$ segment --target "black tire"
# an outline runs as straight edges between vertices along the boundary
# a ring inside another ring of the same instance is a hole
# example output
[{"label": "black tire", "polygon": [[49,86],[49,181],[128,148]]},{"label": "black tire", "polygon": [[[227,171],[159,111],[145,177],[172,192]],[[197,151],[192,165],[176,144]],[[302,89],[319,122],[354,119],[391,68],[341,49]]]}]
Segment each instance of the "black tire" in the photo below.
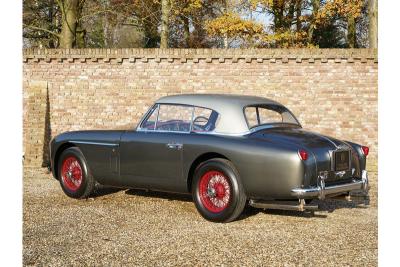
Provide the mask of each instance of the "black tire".
[{"label": "black tire", "polygon": [[[215,158],[202,163],[196,168],[192,182],[192,195],[198,212],[206,219],[213,222],[230,222],[238,218],[243,211],[246,203],[246,195],[239,174],[234,166],[230,161],[225,159]],[[214,187],[210,187],[211,183],[211,179],[217,179],[218,183],[213,183]],[[204,190],[205,182],[207,185],[207,194]],[[222,180],[222,190],[218,180],[218,179]],[[215,189],[215,185],[219,186],[218,190]],[[226,201],[225,202],[225,197],[230,200]],[[222,206],[215,205],[216,202]],[[229,190],[226,189],[229,184]],[[219,178],[215,178],[215,176],[219,176]]]},{"label": "black tire", "polygon": [[[93,177],[90,172],[89,168],[83,155],[80,149],[76,147],[71,147],[62,152],[58,164],[58,176],[60,184],[62,189],[66,195],[72,198],[80,199],[87,198],[94,192],[95,186],[95,181]],[[81,178],[79,179],[74,179],[72,171],[67,172],[67,174],[63,173],[63,167],[64,163],[68,170],[73,169],[67,167],[72,165],[79,175],[74,175]],[[79,180],[79,185],[74,184],[72,181],[76,181]],[[74,162],[70,164],[69,162]]]}]

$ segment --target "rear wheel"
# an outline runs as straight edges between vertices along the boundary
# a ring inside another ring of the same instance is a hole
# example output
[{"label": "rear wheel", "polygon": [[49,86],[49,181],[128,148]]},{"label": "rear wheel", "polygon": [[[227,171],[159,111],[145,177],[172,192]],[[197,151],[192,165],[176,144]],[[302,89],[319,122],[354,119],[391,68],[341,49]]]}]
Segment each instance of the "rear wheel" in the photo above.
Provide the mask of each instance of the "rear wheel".
[{"label": "rear wheel", "polygon": [[237,171],[230,161],[223,159],[212,159],[203,163],[196,169],[192,185],[193,190],[192,194],[196,207],[199,212],[205,219],[216,222],[229,222],[234,220],[239,217],[245,207],[246,197],[244,189]]},{"label": "rear wheel", "polygon": [[71,147],[62,152],[58,165],[58,177],[62,188],[65,194],[73,198],[86,198],[90,196],[94,191],[95,181],[91,174],[89,170],[86,162],[82,153],[79,148]]}]

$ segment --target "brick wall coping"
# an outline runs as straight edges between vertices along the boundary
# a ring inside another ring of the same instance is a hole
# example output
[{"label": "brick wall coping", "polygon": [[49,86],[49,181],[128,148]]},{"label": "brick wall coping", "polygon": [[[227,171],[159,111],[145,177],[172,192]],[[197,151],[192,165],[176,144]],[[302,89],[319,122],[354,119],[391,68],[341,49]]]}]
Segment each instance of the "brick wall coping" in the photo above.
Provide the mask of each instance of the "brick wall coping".
[{"label": "brick wall coping", "polygon": [[224,62],[225,59],[231,59],[234,63],[243,58],[247,61],[256,60],[260,62],[264,60],[281,60],[286,63],[289,60],[295,60],[300,63],[303,60],[321,60],[321,62],[326,62],[330,59],[339,63],[343,60],[352,61],[359,60],[363,62],[371,61],[378,62],[377,49],[157,49],[145,49],[139,48],[117,49],[38,49],[30,48],[28,49],[23,49],[23,61],[27,62],[32,59],[35,62],[42,60],[49,62],[53,59],[61,62],[65,60],[72,62],[76,59],[85,62],[86,60],[95,62],[100,59],[107,61],[114,59],[120,62],[127,60],[134,63],[136,59],[143,60],[153,59],[157,61],[164,59],[171,60],[180,60],[184,62],[189,59],[195,62],[203,59],[209,62],[215,59]]}]

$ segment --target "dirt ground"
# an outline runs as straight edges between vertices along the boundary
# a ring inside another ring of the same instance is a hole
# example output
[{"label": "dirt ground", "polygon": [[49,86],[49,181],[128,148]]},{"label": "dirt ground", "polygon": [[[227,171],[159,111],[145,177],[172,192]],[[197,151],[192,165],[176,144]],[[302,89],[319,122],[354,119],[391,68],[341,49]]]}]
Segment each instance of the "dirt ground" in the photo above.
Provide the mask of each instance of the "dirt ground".
[{"label": "dirt ground", "polygon": [[217,224],[206,221],[198,214],[190,196],[186,196],[135,190],[121,190],[102,188],[98,190],[95,197],[87,200],[75,200],[67,197],[62,191],[58,182],[42,169],[28,169],[24,171],[23,230],[23,265],[56,266],[194,266],[345,266],[377,266],[378,248],[377,172],[370,172],[371,188],[371,201],[369,207],[360,207],[344,201],[331,200],[320,203],[323,209],[313,215],[292,211],[276,211],[247,208],[239,220],[228,224]]}]

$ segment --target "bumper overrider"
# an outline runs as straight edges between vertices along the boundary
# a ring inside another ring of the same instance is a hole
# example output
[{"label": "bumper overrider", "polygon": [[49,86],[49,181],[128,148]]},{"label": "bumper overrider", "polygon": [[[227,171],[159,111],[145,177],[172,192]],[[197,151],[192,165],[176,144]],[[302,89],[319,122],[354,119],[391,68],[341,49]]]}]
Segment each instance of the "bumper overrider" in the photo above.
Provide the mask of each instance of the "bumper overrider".
[{"label": "bumper overrider", "polygon": [[368,178],[368,174],[366,170],[363,170],[362,173],[361,178],[355,178],[349,183],[335,185],[325,186],[325,181],[327,177],[328,172],[321,172],[318,178],[317,187],[298,188],[292,189],[291,192],[292,196],[302,199],[313,198],[317,197],[322,200],[326,197],[348,193],[350,193],[354,191],[361,192],[367,196],[369,189]]}]

